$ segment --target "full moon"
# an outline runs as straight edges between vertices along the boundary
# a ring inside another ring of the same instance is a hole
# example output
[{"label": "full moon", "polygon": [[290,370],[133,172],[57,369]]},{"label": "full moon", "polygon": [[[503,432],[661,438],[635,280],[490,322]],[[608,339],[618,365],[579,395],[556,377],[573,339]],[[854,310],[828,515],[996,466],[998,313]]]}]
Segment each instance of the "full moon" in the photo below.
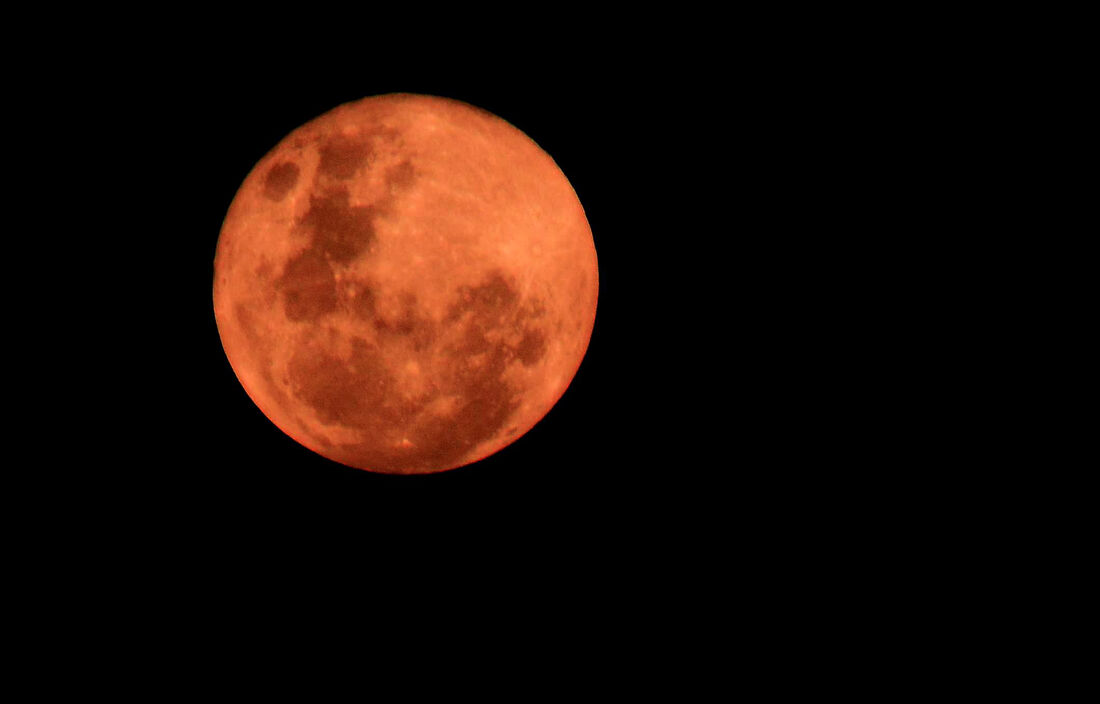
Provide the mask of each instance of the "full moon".
[{"label": "full moon", "polygon": [[483,459],[520,438],[549,412],[575,376],[590,341],[597,303],[599,269],[591,230],[576,193],[553,159],[519,129],[486,111],[452,99],[396,93],[344,104],[291,132],[254,166],[233,198],[219,235],[214,262],[213,308],[224,351],[244,390],[269,420],[298,443],[333,461],[372,472],[406,474],[441,472]]}]

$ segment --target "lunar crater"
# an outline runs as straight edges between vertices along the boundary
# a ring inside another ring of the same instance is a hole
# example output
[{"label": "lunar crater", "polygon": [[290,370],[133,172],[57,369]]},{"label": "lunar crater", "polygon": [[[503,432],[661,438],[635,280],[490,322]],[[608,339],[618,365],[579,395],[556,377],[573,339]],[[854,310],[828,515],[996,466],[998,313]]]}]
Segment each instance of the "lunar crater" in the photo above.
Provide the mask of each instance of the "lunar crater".
[{"label": "lunar crater", "polygon": [[366,164],[372,152],[370,143],[366,140],[343,135],[334,135],[326,140],[320,147],[320,159],[318,167],[319,173],[332,179],[343,180],[351,179],[361,167]]},{"label": "lunar crater", "polygon": [[264,181],[264,196],[270,200],[278,202],[283,200],[297,184],[300,172],[299,166],[293,162],[280,162],[269,169]]}]

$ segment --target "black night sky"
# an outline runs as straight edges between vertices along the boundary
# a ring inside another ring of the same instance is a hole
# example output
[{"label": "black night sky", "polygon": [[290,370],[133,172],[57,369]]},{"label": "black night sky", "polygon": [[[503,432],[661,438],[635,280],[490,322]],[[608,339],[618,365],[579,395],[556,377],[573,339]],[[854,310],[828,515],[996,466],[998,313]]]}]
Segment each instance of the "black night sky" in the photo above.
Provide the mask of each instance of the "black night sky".
[{"label": "black night sky", "polygon": [[[704,645],[670,692],[680,696],[701,668],[725,676],[728,650],[708,644],[756,617],[765,653],[791,678],[820,681],[792,666],[777,643],[836,653],[834,635],[852,635],[849,613],[867,612],[876,629],[854,635],[874,647],[894,628],[893,615],[933,613],[929,593],[954,600],[963,563],[982,557],[1002,525],[960,508],[995,503],[987,488],[967,495],[965,461],[980,464],[981,447],[959,456],[949,445],[969,431],[978,403],[960,405],[946,373],[979,373],[979,365],[957,367],[963,334],[941,328],[925,300],[939,295],[946,315],[954,303],[940,285],[972,227],[936,208],[946,189],[967,194],[935,129],[950,137],[958,106],[937,96],[939,81],[912,82],[937,49],[922,35],[891,64],[889,44],[908,18],[862,38],[864,19],[831,32],[808,10],[782,7],[767,21],[687,8],[607,10],[607,21],[556,6],[530,6],[535,19],[496,17],[479,37],[447,24],[435,38],[420,28],[449,18],[394,24],[327,13],[324,33],[297,26],[324,9],[293,6],[236,28],[221,14],[189,18],[121,17],[97,7],[86,10],[111,31],[75,29],[81,41],[45,39],[12,60],[11,83],[46,95],[10,105],[10,140],[35,150],[35,168],[19,176],[46,204],[10,206],[34,216],[10,235],[50,249],[46,257],[10,259],[10,269],[33,276],[12,304],[52,291],[62,299],[37,318],[64,334],[43,351],[14,334],[9,345],[49,357],[42,414],[18,413],[46,437],[12,437],[11,477],[33,476],[42,488],[6,492],[10,504],[32,508],[12,533],[15,545],[60,574],[14,569],[13,578],[49,592],[54,603],[29,612],[49,654],[72,633],[36,620],[60,609],[104,619],[85,635],[112,658],[109,675],[144,669],[113,655],[117,613],[138,624],[137,648],[188,669],[160,683],[191,681],[209,647],[245,650],[223,634],[239,613],[272,630],[294,609],[308,617],[337,601],[335,625],[352,609],[404,619],[398,597],[476,622],[479,599],[537,638],[558,628],[570,646],[544,662],[552,667],[599,669],[642,686],[684,643]],[[434,475],[392,477],[339,465],[295,443],[264,416],[241,387],[221,347],[212,304],[214,250],[228,206],[251,168],[289,132],[341,104],[394,91],[455,98],[496,114],[529,136],[559,164],[586,210],[599,262],[599,301],[589,349],[571,385],[545,418],[512,445],[473,465]],[[427,630],[405,629],[416,647],[384,646],[410,662],[449,651]],[[974,516],[981,535],[958,543],[951,514]],[[961,565],[922,584],[952,549]],[[607,652],[624,653],[631,670],[608,668]],[[165,641],[188,650],[182,658],[152,646]],[[365,642],[375,634],[357,626],[344,635]],[[74,286],[56,267],[77,269]],[[236,668],[239,651],[220,661]]]}]

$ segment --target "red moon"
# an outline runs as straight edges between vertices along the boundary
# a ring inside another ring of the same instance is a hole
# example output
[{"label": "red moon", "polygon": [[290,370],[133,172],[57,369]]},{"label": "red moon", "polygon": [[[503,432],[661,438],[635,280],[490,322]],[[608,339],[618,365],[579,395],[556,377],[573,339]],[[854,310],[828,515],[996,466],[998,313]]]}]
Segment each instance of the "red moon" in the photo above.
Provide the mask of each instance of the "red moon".
[{"label": "red moon", "polygon": [[298,443],[333,461],[372,472],[414,474],[445,471],[483,459],[521,437],[549,412],[575,376],[590,341],[598,295],[597,259],[591,230],[575,191],[552,158],[520,130],[490,113],[451,99],[394,93],[342,105],[293,131],[255,165],[236,194],[221,229],[214,261],[213,305],[218,329],[227,358],[246,392],[268,419]]}]

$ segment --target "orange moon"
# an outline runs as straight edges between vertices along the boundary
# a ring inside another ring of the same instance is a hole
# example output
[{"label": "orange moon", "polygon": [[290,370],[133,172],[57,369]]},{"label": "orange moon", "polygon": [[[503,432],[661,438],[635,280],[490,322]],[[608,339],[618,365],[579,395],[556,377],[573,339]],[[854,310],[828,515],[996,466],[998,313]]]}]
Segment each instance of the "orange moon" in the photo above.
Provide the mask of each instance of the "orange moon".
[{"label": "orange moon", "polygon": [[257,163],[238,190],[221,228],[214,261],[213,309],[225,353],[242,386],[264,415],[298,443],[335,462],[378,473],[413,474],[446,471],[483,459],[518,439],[546,415],[570,384],[588,347],[597,306],[598,272],[593,236],[577,194],[552,158],[520,130],[490,113],[453,99],[395,93],[344,104],[293,131]]}]

